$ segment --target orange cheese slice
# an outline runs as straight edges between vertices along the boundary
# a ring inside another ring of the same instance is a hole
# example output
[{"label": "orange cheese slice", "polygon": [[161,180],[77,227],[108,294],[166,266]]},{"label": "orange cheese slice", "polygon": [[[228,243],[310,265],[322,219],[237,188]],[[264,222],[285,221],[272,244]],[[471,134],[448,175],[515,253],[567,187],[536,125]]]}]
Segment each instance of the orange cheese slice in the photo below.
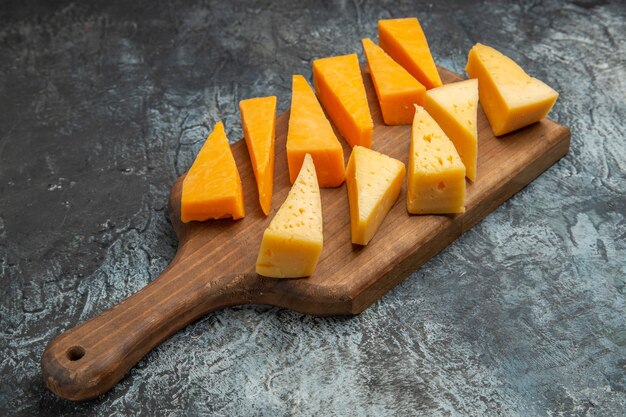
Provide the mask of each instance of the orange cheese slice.
[{"label": "orange cheese slice", "polygon": [[440,86],[442,82],[430,51],[426,37],[417,18],[402,18],[398,19],[379,20],[378,24],[379,36],[379,45],[397,62],[401,65],[414,77],[428,89]]},{"label": "orange cheese slice", "polygon": [[398,125],[411,124],[413,119],[416,104],[423,105],[426,89],[400,65],[369,39],[365,37],[362,41],[363,47],[367,60],[371,76],[376,92],[385,124],[390,125]]},{"label": "orange cheese slice", "polygon": [[515,62],[491,47],[478,43],[470,51],[467,64],[466,71],[470,77],[478,79],[480,101],[493,131],[496,136],[503,135],[543,119],[548,114],[558,97],[558,93],[543,82],[530,76]]},{"label": "orange cheese slice", "polygon": [[244,218],[244,210],[242,186],[238,170],[225,133],[223,124],[218,121],[183,180],[181,203],[181,222],[198,221],[231,217],[235,219]]},{"label": "orange cheese slice", "polygon": [[351,146],[360,145],[370,148],[372,143],[373,125],[362,76],[356,54],[317,59],[313,63],[313,76],[316,93],[329,116],[344,138]]},{"label": "orange cheese slice", "polygon": [[310,86],[302,75],[294,75],[292,83],[292,99],[286,147],[290,180],[293,184],[299,172],[306,154],[311,154],[316,169],[318,182],[321,187],[335,187],[341,185],[345,178],[345,170],[343,149],[335,134],[333,129]]},{"label": "orange cheese slice", "polygon": [[475,181],[476,177],[478,144],[477,119],[478,97],[478,82],[475,78],[448,84],[427,91],[424,107],[435,120],[454,144],[466,168],[466,175],[471,181]]},{"label": "orange cheese slice", "polygon": [[453,143],[435,121],[423,108],[416,106],[416,111],[412,129],[407,178],[407,212],[414,214],[432,214],[461,213],[465,211],[464,202],[466,185],[465,180],[465,168],[459,156]]},{"label": "orange cheese slice", "polygon": [[270,96],[243,100],[239,103],[245,140],[251,160],[257,184],[260,205],[264,214],[268,215],[271,205],[273,188],[275,143],[276,97]]},{"label": "orange cheese slice", "polygon": [[381,225],[384,219],[396,201],[400,193],[405,173],[405,165],[401,162],[388,156],[367,148],[359,146],[355,146],[352,151],[346,172],[346,183],[349,199],[352,243],[363,245],[367,245]]},{"label": "orange cheese slice", "polygon": [[262,276],[277,278],[293,278],[310,276],[314,271],[323,248],[323,225],[320,190],[317,182],[315,168],[311,156],[307,153],[302,164],[301,170],[286,199],[277,212],[264,233],[256,264],[256,272]]}]

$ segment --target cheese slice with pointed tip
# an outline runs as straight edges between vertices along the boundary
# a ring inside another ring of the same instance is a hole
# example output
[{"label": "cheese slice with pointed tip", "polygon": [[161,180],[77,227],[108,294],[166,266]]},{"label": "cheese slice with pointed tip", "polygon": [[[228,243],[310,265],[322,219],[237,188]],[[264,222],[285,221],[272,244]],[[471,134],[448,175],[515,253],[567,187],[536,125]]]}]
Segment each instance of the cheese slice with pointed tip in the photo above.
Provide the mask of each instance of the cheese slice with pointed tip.
[{"label": "cheese slice with pointed tip", "polygon": [[503,135],[536,122],[546,117],[558,98],[558,93],[553,89],[541,81],[528,75],[520,66],[511,59],[491,47],[477,43],[469,52],[466,71],[471,78],[478,78],[480,101],[495,136]]},{"label": "cheese slice with pointed tip", "polygon": [[381,48],[365,37],[362,42],[368,65],[385,124],[390,125],[398,125],[411,124],[414,116],[414,104],[423,105],[426,88],[412,76],[400,65],[396,62]]},{"label": "cheese slice with pointed tip", "polygon": [[435,214],[458,213],[464,212],[465,185],[465,167],[460,158],[453,143],[430,115],[422,107],[416,106],[416,111],[412,129],[407,178],[407,209],[410,214]]},{"label": "cheese slice with pointed tip", "polygon": [[397,62],[401,65],[414,77],[423,85],[428,89],[440,86],[442,82],[429,48],[426,37],[418,20],[415,17],[395,19],[379,20],[378,24],[379,36],[379,45]]},{"label": "cheese slice with pointed tip", "polygon": [[315,90],[325,110],[346,141],[352,146],[359,145],[371,148],[373,129],[373,120],[372,120],[358,60],[356,54],[349,55],[339,56],[318,59],[313,62],[313,75]]},{"label": "cheese slice with pointed tip", "polygon": [[310,154],[316,168],[318,182],[321,187],[336,187],[342,184],[345,178],[345,166],[343,149],[335,134],[333,129],[314,93],[305,79],[302,75],[294,75],[292,82],[292,99],[286,147],[290,180],[293,184],[300,171],[305,155]]},{"label": "cheese slice with pointed tip", "polygon": [[243,136],[246,141],[254,175],[259,193],[259,203],[265,215],[269,213],[272,202],[272,192],[274,188],[274,141],[276,134],[276,96],[260,97],[239,101],[239,110],[241,114],[241,123],[243,127]]},{"label": "cheese slice with pointed tip", "polygon": [[304,159],[300,172],[286,199],[264,232],[262,241],[256,265],[256,272],[261,275],[276,278],[294,278],[310,276],[314,271],[323,248],[323,225],[320,192],[312,156],[308,153]]},{"label": "cheese slice with pointed tip", "polygon": [[223,124],[218,122],[204,144],[191,167],[184,178],[182,186],[181,209],[181,222],[198,221],[230,217],[237,219],[244,217],[243,191],[239,174],[230,146],[225,133]]},{"label": "cheese slice with pointed tip", "polygon": [[475,78],[444,85],[430,90],[426,94],[424,107],[455,145],[457,151],[466,168],[466,175],[471,181],[475,181],[476,177],[478,146],[477,115],[478,103],[478,82]]},{"label": "cheese slice with pointed tip", "polygon": [[349,199],[352,243],[363,245],[367,245],[381,225],[384,219],[396,201],[400,193],[405,173],[405,166],[402,162],[383,154],[361,146],[355,146],[352,151],[346,172],[346,182]]}]

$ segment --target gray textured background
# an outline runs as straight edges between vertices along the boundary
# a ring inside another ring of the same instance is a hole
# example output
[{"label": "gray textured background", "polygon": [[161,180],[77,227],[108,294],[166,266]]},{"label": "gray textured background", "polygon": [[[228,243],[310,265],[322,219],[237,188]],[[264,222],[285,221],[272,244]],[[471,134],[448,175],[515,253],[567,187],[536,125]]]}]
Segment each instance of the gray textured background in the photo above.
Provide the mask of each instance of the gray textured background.
[{"label": "gray textured background", "polygon": [[[67,2],[1,1],[0,7],[0,415],[108,415],[122,413],[152,415],[394,415],[419,414],[624,415],[626,411],[626,194],[626,108],[626,7],[622,1],[522,2],[518,5],[440,1],[430,3],[339,1],[295,5],[289,1],[258,1],[227,6],[226,2]],[[570,154],[357,318],[314,318],[267,306],[243,306],[212,314],[182,331],[147,356],[110,393],[92,402],[76,404],[59,399],[44,388],[38,365],[44,347],[55,335],[114,305],[154,279],[173,257],[178,243],[166,219],[165,206],[170,185],[187,169],[214,122],[224,120],[231,141],[241,136],[238,101],[255,95],[277,94],[281,112],[289,106],[291,73],[309,74],[312,58],[358,51],[361,58],[360,37],[376,37],[377,18],[419,15],[438,64],[462,73],[469,48],[478,41],[495,46],[562,94],[550,116],[573,129]]]}]

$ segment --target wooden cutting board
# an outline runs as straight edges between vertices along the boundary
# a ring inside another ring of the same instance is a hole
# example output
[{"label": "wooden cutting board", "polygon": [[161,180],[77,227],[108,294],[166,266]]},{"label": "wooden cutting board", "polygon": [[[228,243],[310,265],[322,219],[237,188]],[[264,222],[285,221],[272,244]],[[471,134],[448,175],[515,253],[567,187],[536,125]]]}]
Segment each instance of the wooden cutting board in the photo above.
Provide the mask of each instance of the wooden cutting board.
[{"label": "wooden cutting board", "polygon": [[[397,202],[368,246],[360,247],[351,243],[348,200],[345,185],[335,189],[323,189],[324,248],[314,275],[306,279],[275,280],[258,276],[255,272],[255,263],[263,232],[290,189],[285,147],[289,114],[285,112],[277,118],[276,138],[275,186],[271,213],[266,218],[260,210],[255,180],[244,140],[232,146],[243,184],[246,216],[240,221],[222,220],[182,224],[179,219],[182,177],[173,185],[169,203],[170,219],[180,241],[177,254],[167,269],[144,289],[106,312],[60,335],[49,344],[42,357],[42,371],[47,387],[59,396],[74,400],[91,399],[107,391],[148,352],[175,332],[209,312],[230,306],[249,303],[271,304],[308,314],[323,315],[350,315],[360,313],[417,268],[444,248],[566,154],[570,143],[570,129],[547,119],[506,136],[494,138],[483,111],[479,108],[478,125],[479,130],[477,181],[467,185],[466,212],[460,215],[408,215],[405,206],[406,184]],[[372,148],[407,163],[411,126],[384,126],[367,67],[362,68],[375,127]],[[459,76],[440,68],[444,83],[459,80]],[[343,141],[346,162],[350,150]]]}]

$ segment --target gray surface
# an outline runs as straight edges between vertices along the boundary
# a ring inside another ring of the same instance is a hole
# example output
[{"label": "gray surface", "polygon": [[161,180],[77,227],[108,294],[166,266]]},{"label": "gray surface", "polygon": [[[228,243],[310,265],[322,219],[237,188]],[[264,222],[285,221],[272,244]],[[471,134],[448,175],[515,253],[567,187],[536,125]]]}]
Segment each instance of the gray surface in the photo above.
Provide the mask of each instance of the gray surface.
[{"label": "gray surface", "polygon": [[[626,412],[626,219],[625,177],[626,11],[623,2],[524,2],[518,7],[489,2],[472,5],[450,2],[404,5],[337,1],[307,6],[261,1],[226,7],[225,2],[185,2],[69,3],[54,7],[43,1],[0,2],[0,415],[109,415],[113,414],[176,415],[405,415],[409,414],[622,415]],[[361,36],[375,37],[378,17],[419,15],[439,64],[462,73],[468,49],[479,40],[508,54],[562,94],[550,116],[573,129],[571,152],[560,162],[357,318],[314,318],[270,307],[246,306],[211,314],[170,339],[140,362],[110,393],[92,402],[73,405],[46,391],[39,372],[39,360],[45,346],[55,335],[114,305],[154,279],[173,257],[177,242],[163,211],[171,184],[190,164],[211,126],[224,119],[231,141],[241,136],[237,101],[255,95],[278,94],[280,111],[288,108],[291,73],[309,74],[312,58],[358,51]]]}]

